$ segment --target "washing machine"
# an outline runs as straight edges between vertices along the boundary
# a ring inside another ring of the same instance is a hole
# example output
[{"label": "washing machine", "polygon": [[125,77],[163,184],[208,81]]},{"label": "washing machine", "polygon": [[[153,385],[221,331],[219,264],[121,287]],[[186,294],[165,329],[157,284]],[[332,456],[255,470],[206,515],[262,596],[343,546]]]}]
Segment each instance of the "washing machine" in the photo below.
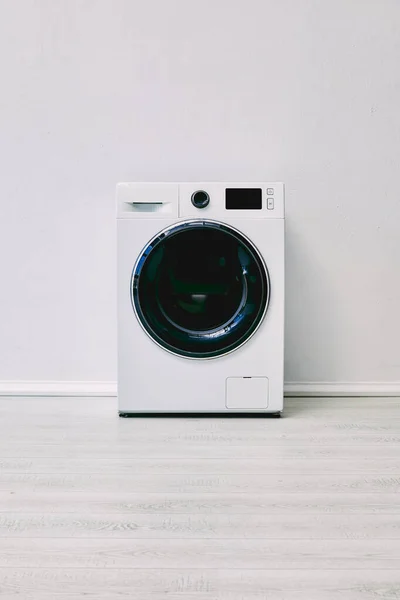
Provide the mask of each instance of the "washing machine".
[{"label": "washing machine", "polygon": [[168,415],[181,413],[235,415],[246,414],[280,416],[283,406],[284,342],[284,185],[280,183],[187,182],[183,183],[121,183],[117,184],[118,374],[119,412],[121,416]]}]

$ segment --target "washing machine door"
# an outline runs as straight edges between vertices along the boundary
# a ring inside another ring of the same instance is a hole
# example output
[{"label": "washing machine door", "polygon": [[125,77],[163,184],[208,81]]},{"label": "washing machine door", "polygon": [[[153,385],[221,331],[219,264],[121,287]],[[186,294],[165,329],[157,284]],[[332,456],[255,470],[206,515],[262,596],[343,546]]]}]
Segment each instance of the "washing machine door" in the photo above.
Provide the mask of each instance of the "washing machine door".
[{"label": "washing machine door", "polygon": [[254,334],[266,314],[270,293],[268,270],[258,250],[243,234],[228,225],[213,221],[192,220],[181,222],[165,229],[152,239],[143,250],[134,266],[131,282],[131,292],[132,306],[141,325],[151,338],[164,349],[180,356],[197,359],[203,359],[221,356],[238,348]]}]

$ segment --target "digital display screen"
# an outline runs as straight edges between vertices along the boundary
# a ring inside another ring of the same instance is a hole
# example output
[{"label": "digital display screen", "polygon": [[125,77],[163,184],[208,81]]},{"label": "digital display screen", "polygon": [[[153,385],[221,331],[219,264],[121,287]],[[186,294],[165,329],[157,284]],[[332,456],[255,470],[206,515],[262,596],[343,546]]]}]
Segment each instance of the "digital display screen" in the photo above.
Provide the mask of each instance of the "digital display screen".
[{"label": "digital display screen", "polygon": [[262,210],[262,190],[259,188],[226,188],[226,210]]}]

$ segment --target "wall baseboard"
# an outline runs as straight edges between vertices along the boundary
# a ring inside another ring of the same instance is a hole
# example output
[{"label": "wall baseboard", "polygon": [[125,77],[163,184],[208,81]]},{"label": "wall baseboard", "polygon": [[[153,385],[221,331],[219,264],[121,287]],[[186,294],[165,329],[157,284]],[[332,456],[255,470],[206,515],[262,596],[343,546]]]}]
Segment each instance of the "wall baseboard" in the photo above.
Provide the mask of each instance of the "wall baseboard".
[{"label": "wall baseboard", "polygon": [[117,396],[117,384],[113,381],[0,381],[0,396],[101,396]]},{"label": "wall baseboard", "polygon": [[400,382],[289,382],[285,384],[285,397],[361,397],[365,396],[380,397],[387,397],[400,396]]},{"label": "wall baseboard", "polygon": [[[117,395],[117,383],[113,381],[0,381],[0,396],[108,396],[113,397]],[[285,397],[315,397],[350,396],[354,397],[361,396],[391,397],[400,395],[400,382],[287,382],[285,386]]]}]

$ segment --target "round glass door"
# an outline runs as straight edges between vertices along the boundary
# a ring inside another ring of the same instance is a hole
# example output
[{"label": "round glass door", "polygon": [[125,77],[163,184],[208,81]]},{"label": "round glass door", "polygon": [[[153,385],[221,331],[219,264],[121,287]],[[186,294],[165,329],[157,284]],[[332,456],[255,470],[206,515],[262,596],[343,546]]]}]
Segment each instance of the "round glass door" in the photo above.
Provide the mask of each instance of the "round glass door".
[{"label": "round glass door", "polygon": [[191,358],[212,358],[231,352],[246,342],[257,329],[266,313],[270,292],[268,271],[258,250],[245,236],[230,226],[212,221],[193,220],[181,222],[162,231],[149,242],[140,255],[133,270],[131,282],[131,295],[133,308],[142,326],[154,341],[167,350],[181,356]]}]

